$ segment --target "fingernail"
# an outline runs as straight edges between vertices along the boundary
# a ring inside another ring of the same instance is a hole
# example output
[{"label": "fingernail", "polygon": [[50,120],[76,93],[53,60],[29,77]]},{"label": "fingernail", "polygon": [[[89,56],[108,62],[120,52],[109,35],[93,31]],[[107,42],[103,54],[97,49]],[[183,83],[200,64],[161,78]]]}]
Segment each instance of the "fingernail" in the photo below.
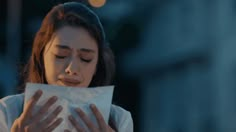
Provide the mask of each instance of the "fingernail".
[{"label": "fingernail", "polygon": [[53,100],[57,100],[57,96],[53,96],[52,98]]},{"label": "fingernail", "polygon": [[69,114],[68,119],[72,120],[72,115],[70,115]]},{"label": "fingernail", "polygon": [[78,111],[76,112],[80,112],[83,111],[79,108],[75,109]]},{"label": "fingernail", "polygon": [[61,110],[64,108],[62,106],[58,106],[58,109]]},{"label": "fingernail", "polygon": [[36,94],[42,94],[42,90],[38,89],[40,90],[37,90]]},{"label": "fingernail", "polygon": [[94,109],[96,107],[95,104],[91,104],[90,107]]}]

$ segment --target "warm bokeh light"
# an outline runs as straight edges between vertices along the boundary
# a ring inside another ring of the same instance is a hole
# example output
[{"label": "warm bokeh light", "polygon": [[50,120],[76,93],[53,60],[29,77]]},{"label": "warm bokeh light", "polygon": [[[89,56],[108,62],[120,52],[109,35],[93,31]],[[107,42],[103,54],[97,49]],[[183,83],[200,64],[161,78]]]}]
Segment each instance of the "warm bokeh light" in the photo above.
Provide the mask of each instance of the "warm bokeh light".
[{"label": "warm bokeh light", "polygon": [[104,4],[105,6],[106,0],[88,0],[89,4],[94,7],[98,8],[103,6]]}]

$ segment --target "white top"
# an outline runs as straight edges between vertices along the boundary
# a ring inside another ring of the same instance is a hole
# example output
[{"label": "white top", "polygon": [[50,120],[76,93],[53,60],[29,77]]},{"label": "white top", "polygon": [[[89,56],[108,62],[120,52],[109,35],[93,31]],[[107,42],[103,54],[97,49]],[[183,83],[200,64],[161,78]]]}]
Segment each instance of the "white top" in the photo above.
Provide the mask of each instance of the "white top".
[{"label": "white top", "polygon": [[[16,94],[18,95],[13,95],[5,97],[0,100],[0,124],[1,132],[10,132],[11,127],[14,121],[19,117],[23,110],[24,98],[24,94]],[[133,121],[130,112],[129,112],[118,106],[114,105],[112,105],[111,108],[110,115],[114,122],[115,127],[117,128],[118,132],[133,132]]]}]

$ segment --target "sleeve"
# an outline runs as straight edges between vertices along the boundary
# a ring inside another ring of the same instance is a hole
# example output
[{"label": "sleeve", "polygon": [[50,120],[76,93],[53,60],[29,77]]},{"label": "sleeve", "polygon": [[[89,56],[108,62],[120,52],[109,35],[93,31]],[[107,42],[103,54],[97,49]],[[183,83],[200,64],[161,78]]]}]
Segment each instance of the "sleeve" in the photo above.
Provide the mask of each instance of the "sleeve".
[{"label": "sleeve", "polygon": [[5,104],[1,99],[0,101],[0,124],[1,132],[10,132],[10,130],[8,128],[7,121],[8,123],[7,118],[6,105]]},{"label": "sleeve", "polygon": [[120,118],[121,122],[118,127],[118,132],[133,132],[133,122],[130,112],[125,112],[125,113],[121,118],[121,120]]},{"label": "sleeve", "polygon": [[17,119],[22,112],[23,104],[23,94],[21,94],[17,95],[7,96],[1,99],[0,100],[0,132],[10,132],[10,130],[15,119]]},{"label": "sleeve", "polygon": [[113,104],[111,108],[111,112],[110,114],[112,115],[110,115],[118,132],[133,132],[133,120],[130,112],[118,106],[114,105]]}]

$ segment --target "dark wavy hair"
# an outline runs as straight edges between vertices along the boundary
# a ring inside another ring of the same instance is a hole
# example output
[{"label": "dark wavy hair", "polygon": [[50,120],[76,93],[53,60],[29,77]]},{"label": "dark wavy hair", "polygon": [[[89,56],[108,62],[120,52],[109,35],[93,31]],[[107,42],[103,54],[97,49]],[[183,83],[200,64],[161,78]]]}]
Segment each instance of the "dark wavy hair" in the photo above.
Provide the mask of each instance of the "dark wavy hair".
[{"label": "dark wavy hair", "polygon": [[98,46],[98,60],[96,73],[93,77],[89,87],[111,85],[115,72],[115,65],[113,53],[109,46],[106,42],[105,34],[101,23],[97,15],[90,9],[86,6],[80,3],[76,2],[66,2],[68,3],[60,4],[55,6],[51,9],[43,20],[42,24],[34,39],[31,56],[27,64],[24,69],[24,80],[21,86],[23,91],[25,86],[27,82],[38,83],[43,83],[47,84],[44,65],[43,55],[46,44],[48,43],[53,36],[53,33],[64,26],[81,27],[85,28],[89,32],[92,37],[94,37],[97,42]]}]

